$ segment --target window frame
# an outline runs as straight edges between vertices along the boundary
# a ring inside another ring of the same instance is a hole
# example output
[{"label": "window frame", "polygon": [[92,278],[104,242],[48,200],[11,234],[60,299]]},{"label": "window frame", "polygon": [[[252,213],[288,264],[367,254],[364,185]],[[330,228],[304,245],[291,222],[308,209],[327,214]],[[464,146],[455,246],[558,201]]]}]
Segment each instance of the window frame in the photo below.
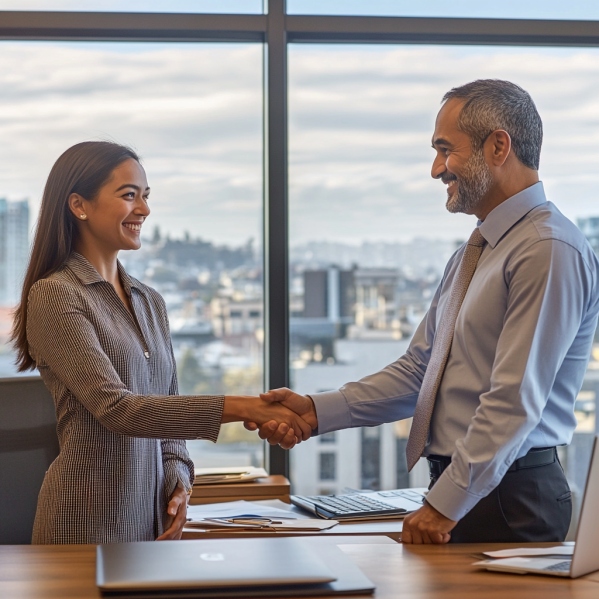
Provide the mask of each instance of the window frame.
[{"label": "window frame", "polygon": [[[264,52],[264,283],[265,368],[264,382],[266,388],[289,386],[289,285],[288,128],[287,77],[288,45],[292,43],[410,44],[598,47],[599,43],[599,21],[457,18],[333,16],[289,15],[286,11],[286,0],[265,0],[265,14],[187,14],[30,11],[0,11],[0,40],[61,41],[234,42],[263,44]],[[276,446],[269,450],[268,464],[271,474],[289,475],[289,454]]]}]

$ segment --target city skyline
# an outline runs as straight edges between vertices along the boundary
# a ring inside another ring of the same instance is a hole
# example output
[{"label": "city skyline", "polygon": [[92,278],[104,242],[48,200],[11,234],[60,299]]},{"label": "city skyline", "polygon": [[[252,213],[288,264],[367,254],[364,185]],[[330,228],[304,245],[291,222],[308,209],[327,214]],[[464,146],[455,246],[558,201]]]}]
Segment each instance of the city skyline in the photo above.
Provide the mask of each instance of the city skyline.
[{"label": "city skyline", "polygon": [[20,286],[26,267],[29,255],[29,205],[27,200],[9,202],[0,196],[0,306],[15,305],[18,301],[20,294]]}]

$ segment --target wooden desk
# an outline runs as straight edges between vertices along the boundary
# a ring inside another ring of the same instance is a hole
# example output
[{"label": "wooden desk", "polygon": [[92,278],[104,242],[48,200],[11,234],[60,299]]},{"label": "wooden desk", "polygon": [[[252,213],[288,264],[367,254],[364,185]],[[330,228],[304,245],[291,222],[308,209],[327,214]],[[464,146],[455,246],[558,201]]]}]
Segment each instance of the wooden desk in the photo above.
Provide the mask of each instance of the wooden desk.
[{"label": "wooden desk", "polygon": [[[599,573],[575,580],[529,575],[523,576],[474,570],[470,564],[477,559],[476,553],[482,550],[505,548],[510,545],[492,545],[402,546],[381,538],[365,543],[366,538],[358,539],[333,537],[325,538],[318,537],[307,539],[309,543],[337,543],[377,586],[375,599],[396,599],[401,596],[411,599],[526,599],[541,597],[545,599],[596,599],[599,595]],[[0,597],[10,599],[97,599],[101,597],[95,586],[95,546],[32,546],[0,546]]]},{"label": "wooden desk", "polygon": [[237,500],[259,500],[278,499],[286,503],[290,503],[289,495],[290,491],[290,484],[288,479],[281,475],[272,475],[253,482],[205,485],[193,485],[192,492],[189,503],[192,505],[214,503]]}]

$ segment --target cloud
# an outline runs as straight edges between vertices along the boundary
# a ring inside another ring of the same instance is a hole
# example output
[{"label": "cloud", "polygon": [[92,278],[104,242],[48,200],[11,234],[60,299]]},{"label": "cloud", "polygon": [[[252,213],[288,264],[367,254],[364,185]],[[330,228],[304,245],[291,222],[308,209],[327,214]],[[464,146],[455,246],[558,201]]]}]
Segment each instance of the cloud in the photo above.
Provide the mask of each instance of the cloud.
[{"label": "cloud", "polygon": [[594,197],[598,181],[599,149],[599,55],[596,50],[558,49],[391,46],[372,48],[293,45],[290,57],[291,112],[291,218],[296,220],[293,232],[298,241],[333,236],[347,241],[364,239],[404,240],[417,236],[451,238],[465,237],[474,224],[474,219],[445,213],[443,185],[430,179],[430,166],[433,156],[429,143],[442,94],[452,87],[477,78],[505,78],[520,84],[532,94],[546,125],[541,177],[546,177],[551,197],[569,217],[599,213]]}]

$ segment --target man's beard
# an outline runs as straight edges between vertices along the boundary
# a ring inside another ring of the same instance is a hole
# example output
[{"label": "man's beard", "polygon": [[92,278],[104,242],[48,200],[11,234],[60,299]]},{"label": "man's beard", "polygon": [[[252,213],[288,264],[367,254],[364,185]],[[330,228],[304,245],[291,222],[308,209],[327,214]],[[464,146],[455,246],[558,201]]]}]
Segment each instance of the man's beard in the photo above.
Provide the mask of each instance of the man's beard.
[{"label": "man's beard", "polygon": [[457,191],[447,199],[446,206],[447,210],[452,213],[460,213],[473,214],[477,206],[483,197],[488,193],[492,186],[493,182],[491,171],[485,161],[483,151],[479,150],[474,152],[465,164],[461,174],[457,180]]}]

